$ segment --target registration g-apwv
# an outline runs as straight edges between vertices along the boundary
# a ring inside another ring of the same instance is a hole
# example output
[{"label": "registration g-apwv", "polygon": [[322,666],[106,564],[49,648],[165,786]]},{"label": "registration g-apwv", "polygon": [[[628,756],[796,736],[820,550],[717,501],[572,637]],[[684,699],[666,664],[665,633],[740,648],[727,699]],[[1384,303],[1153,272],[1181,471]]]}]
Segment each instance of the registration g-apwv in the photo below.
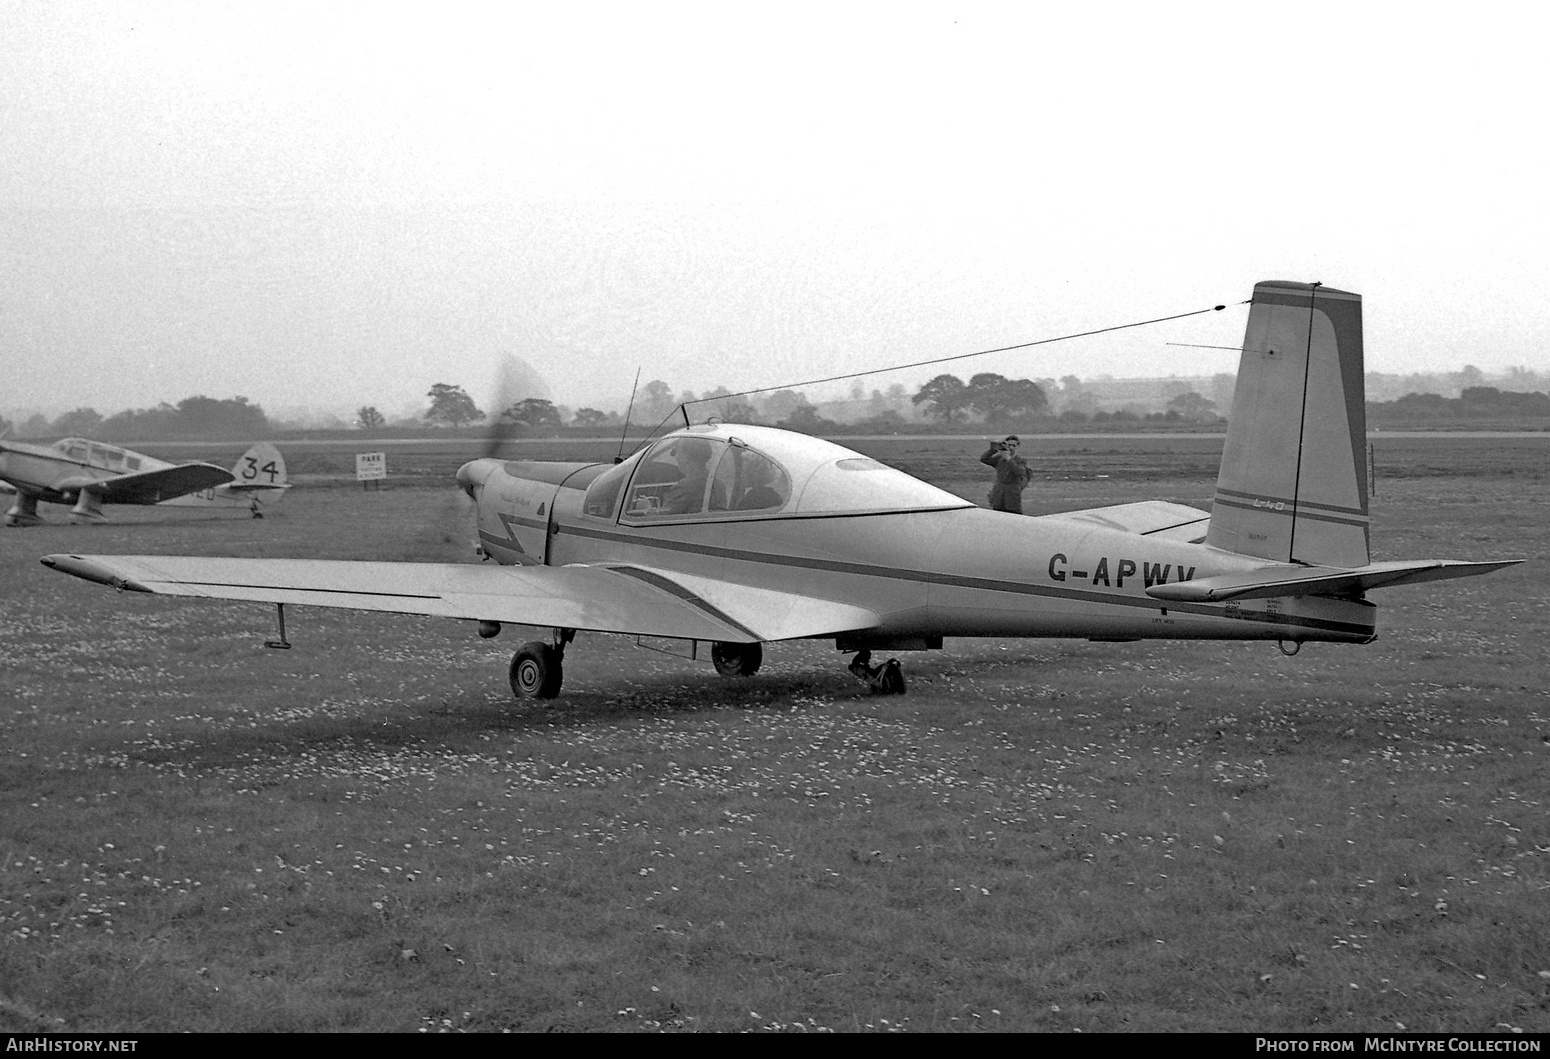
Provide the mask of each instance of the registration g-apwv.
[{"label": "registration g-apwv", "polygon": [[1032,518],[990,511],[840,446],[791,431],[718,423],[677,430],[619,464],[544,463],[481,458],[460,467],[456,479],[476,504],[482,564],[50,554],[44,564],[79,577],[136,592],[412,613],[473,620],[490,637],[506,622],[551,628],[550,640],[522,645],[509,666],[516,695],[549,698],[560,692],[564,650],[578,632],[626,633],[709,643],[716,668],[725,675],[753,675],[768,641],[821,638],[856,656],[850,669],[882,691],[904,690],[898,664],[872,666],[869,652],[938,649],[951,637],[1079,637],[1111,642],[1149,638],[1270,640],[1289,654],[1309,640],[1365,644],[1377,635],[1377,608],[1366,597],[1376,588],[1484,574],[1519,560],[1370,560],[1360,296],[1314,284],[1264,281],[1255,288],[1212,511],[1152,500]]}]

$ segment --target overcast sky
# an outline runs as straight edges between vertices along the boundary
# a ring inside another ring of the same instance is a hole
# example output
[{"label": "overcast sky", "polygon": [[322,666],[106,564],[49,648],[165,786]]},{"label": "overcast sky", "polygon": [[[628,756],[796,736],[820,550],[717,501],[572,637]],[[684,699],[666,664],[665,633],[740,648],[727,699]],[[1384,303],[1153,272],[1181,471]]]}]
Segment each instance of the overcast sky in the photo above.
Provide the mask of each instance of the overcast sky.
[{"label": "overcast sky", "polygon": [[[440,381],[487,393],[501,353],[523,357],[569,406],[623,407],[636,369],[682,389],[749,388],[1034,340],[1233,302],[1224,313],[943,367],[1030,377],[1204,374],[1235,369],[1235,354],[1168,343],[1239,344],[1252,285],[1260,279],[1316,280],[1364,295],[1369,371],[1550,368],[1550,251],[1543,46],[1550,17],[1524,5],[966,4],[345,4],[6,1],[0,16],[0,410],[127,409],[198,395],[250,398],[267,408],[404,409]],[[932,370],[867,379],[917,386]]]}]

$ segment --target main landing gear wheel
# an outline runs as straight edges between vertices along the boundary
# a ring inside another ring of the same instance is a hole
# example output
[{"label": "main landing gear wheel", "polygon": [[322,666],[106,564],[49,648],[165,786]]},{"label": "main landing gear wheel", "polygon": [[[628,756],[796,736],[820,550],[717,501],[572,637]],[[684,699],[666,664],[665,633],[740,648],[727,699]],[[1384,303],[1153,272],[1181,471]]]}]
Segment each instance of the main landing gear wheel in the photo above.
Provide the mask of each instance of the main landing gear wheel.
[{"label": "main landing gear wheel", "polygon": [[39,525],[42,521],[38,513],[37,507],[38,501],[36,497],[18,493],[15,503],[5,514],[4,523],[7,527],[27,527]]},{"label": "main landing gear wheel", "polygon": [[861,651],[848,666],[850,672],[869,686],[874,693],[885,695],[902,695],[906,693],[906,685],[901,666],[897,659],[891,659],[887,662],[875,667],[870,664],[870,651]]},{"label": "main landing gear wheel", "polygon": [[714,642],[711,648],[711,657],[718,674],[727,677],[748,677],[757,673],[762,664],[762,644],[757,642],[749,644]]},{"label": "main landing gear wheel", "polygon": [[510,667],[510,683],[513,693],[519,698],[553,699],[558,695],[563,682],[563,651],[555,646],[537,641],[525,643],[514,655]]}]

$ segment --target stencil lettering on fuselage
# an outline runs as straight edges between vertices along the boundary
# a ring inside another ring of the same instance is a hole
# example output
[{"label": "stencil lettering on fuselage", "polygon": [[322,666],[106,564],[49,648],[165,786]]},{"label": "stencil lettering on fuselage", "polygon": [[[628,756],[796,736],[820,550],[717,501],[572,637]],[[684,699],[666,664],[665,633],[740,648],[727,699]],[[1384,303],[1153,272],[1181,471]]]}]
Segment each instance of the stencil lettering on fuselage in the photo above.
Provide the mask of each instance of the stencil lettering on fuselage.
[{"label": "stencil lettering on fuselage", "polygon": [[[1071,568],[1071,562],[1064,553],[1055,553],[1050,557],[1047,569],[1049,578],[1057,582],[1090,580],[1091,584],[1124,589],[1127,577],[1134,583],[1138,568],[1136,561],[1122,557],[1111,563],[1110,557],[1100,557],[1092,570]],[[1138,566],[1144,588],[1168,582],[1170,570],[1174,573],[1175,583],[1193,579],[1196,568],[1143,561]]]}]

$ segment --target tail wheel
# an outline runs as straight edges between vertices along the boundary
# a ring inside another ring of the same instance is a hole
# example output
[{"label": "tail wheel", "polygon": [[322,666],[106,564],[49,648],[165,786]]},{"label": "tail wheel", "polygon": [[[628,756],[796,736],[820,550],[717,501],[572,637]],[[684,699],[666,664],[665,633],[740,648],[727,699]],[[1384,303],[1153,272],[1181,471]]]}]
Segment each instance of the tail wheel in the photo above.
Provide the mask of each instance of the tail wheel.
[{"label": "tail wheel", "polygon": [[717,642],[712,644],[711,655],[713,663],[718,673],[727,677],[739,676],[744,677],[751,676],[758,672],[762,664],[762,644],[758,643],[744,644]]},{"label": "tail wheel", "polygon": [[510,684],[514,695],[520,699],[532,698],[551,699],[558,695],[563,681],[562,653],[552,645],[534,641],[525,644],[514,654],[510,668]]}]

